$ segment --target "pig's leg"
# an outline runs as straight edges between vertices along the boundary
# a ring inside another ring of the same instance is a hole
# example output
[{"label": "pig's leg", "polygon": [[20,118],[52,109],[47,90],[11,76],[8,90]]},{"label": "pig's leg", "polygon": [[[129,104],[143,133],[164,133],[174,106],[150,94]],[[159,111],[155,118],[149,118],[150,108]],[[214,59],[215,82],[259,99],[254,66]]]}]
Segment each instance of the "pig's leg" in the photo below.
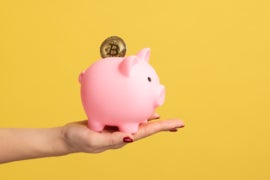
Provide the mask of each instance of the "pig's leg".
[{"label": "pig's leg", "polygon": [[93,130],[99,132],[100,132],[104,129],[104,125],[98,121],[92,119],[88,121],[88,127]]},{"label": "pig's leg", "polygon": [[138,131],[139,125],[138,123],[127,123],[119,125],[119,130],[122,132],[132,133],[136,133]]}]

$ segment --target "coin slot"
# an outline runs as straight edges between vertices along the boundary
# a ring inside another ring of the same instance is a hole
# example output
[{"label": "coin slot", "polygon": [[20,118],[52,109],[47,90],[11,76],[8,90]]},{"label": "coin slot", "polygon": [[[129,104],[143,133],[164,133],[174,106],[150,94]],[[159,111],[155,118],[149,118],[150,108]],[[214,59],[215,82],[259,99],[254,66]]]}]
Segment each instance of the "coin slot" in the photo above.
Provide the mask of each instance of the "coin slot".
[{"label": "coin slot", "polygon": [[151,82],[151,78],[149,77],[148,76],[148,81]]}]

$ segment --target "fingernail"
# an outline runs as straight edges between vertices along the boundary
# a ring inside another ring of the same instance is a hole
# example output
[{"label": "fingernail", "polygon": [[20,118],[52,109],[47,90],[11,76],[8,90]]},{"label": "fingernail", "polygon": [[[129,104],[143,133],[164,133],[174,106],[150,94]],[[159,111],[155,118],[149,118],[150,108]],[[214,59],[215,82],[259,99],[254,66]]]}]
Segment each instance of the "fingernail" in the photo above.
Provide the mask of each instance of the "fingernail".
[{"label": "fingernail", "polygon": [[156,113],[154,114],[153,114],[151,118],[152,120],[157,119],[161,118],[160,117],[160,115]]},{"label": "fingernail", "polygon": [[160,115],[158,114],[154,114],[154,119],[159,119],[160,117]]},{"label": "fingernail", "polygon": [[123,142],[124,142],[128,143],[133,142],[133,141],[134,140],[129,137],[125,137],[123,138]]},{"label": "fingernail", "polygon": [[183,124],[177,127],[175,128],[182,128],[186,125]]}]

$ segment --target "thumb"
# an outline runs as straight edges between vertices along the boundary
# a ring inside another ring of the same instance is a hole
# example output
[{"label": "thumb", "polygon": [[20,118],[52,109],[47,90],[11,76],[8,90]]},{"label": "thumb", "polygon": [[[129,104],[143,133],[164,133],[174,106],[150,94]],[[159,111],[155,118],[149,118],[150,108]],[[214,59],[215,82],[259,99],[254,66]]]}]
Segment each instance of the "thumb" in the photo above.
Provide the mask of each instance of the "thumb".
[{"label": "thumb", "polygon": [[103,145],[106,146],[115,146],[127,143],[133,142],[134,140],[134,138],[132,134],[120,132],[118,131],[116,132],[106,134],[102,134],[100,141],[101,142],[103,142]]}]

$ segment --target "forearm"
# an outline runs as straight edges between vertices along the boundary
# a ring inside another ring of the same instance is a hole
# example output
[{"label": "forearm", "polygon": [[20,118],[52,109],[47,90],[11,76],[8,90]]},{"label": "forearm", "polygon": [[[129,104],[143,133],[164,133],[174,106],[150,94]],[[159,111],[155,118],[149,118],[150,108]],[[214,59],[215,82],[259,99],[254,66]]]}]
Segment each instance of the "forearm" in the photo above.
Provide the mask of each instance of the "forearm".
[{"label": "forearm", "polygon": [[65,143],[60,126],[59,128],[29,129],[20,129],[10,128],[0,129],[0,163],[2,163],[19,160],[36,158],[54,156],[58,156],[68,154],[69,152],[67,145]]}]

